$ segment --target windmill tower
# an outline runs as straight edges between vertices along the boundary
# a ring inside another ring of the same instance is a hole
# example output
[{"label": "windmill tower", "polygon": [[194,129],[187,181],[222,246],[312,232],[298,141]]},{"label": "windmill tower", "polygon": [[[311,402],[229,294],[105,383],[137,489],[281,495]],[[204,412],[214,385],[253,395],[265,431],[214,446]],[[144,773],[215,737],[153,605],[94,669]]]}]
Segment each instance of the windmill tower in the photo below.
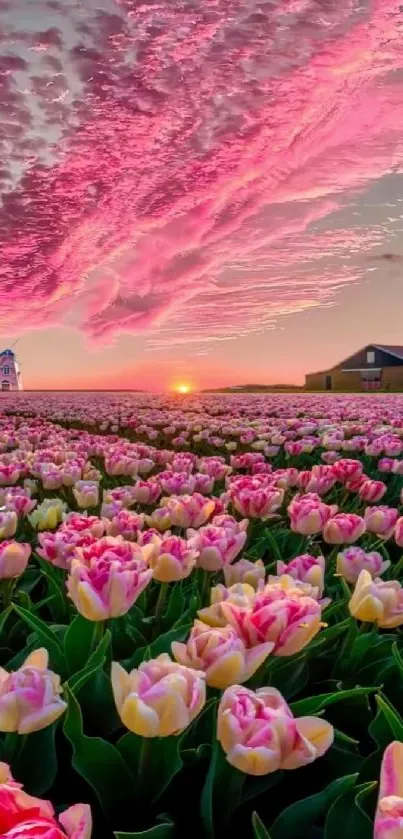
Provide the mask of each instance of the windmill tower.
[{"label": "windmill tower", "polygon": [[0,391],[13,391],[22,390],[22,382],[20,369],[15,354],[12,349],[6,349],[0,352]]}]

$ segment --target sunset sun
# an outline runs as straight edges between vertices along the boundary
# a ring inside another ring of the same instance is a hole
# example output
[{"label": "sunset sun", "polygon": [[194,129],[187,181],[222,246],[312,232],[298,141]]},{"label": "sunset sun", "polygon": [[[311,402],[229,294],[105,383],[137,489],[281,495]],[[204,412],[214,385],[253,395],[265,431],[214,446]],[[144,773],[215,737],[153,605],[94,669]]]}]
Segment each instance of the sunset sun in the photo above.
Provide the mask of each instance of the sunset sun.
[{"label": "sunset sun", "polygon": [[177,386],[177,392],[182,394],[186,394],[190,392],[190,386],[186,384],[182,384]]}]

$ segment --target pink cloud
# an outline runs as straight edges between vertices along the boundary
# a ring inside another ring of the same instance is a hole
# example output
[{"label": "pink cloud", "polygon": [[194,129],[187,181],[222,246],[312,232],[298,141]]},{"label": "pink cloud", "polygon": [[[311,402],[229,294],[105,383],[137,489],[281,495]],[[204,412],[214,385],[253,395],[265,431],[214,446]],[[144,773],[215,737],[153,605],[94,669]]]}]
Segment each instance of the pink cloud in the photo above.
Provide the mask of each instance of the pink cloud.
[{"label": "pink cloud", "polygon": [[366,11],[354,0],[283,0],[276,5],[242,0],[216,0],[195,6],[186,0],[104,2],[106,11],[89,8],[84,18],[81,4],[44,2],[37,28],[24,29],[24,0],[17,0],[6,18],[0,46],[0,112],[7,115],[0,123],[0,140],[6,150],[0,171],[0,182],[5,191],[0,218],[0,298],[4,331],[20,330],[22,309],[25,329],[71,322],[94,341],[106,341],[119,332],[146,332],[158,345],[231,336],[269,327],[285,314],[332,303],[341,286],[361,280],[364,269],[356,258],[387,240],[385,232],[365,218],[354,227],[335,227],[336,212],[362,200],[365,190],[386,174],[403,171],[403,81],[396,72],[400,67],[403,19],[394,0],[371,0]]}]

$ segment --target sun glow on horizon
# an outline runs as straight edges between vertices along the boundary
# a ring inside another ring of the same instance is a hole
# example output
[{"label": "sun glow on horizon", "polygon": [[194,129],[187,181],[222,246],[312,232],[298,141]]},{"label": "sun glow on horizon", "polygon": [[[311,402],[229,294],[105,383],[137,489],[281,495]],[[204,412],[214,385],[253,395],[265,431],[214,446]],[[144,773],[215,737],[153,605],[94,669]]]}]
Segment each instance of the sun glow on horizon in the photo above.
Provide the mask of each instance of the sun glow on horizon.
[{"label": "sun glow on horizon", "polygon": [[178,393],[182,394],[186,394],[190,393],[191,389],[189,385],[185,384],[179,384],[176,389]]}]

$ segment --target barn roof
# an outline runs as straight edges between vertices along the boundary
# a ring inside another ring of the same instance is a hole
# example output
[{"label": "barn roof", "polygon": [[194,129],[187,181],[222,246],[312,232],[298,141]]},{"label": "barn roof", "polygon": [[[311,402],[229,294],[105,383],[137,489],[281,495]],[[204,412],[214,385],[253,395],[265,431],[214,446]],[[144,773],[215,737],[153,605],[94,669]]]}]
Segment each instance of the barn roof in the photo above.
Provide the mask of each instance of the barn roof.
[{"label": "barn roof", "polygon": [[403,360],[403,345],[372,345],[379,349],[387,353],[393,355],[402,360]]},{"label": "barn roof", "polygon": [[[360,352],[370,347],[377,349],[395,357],[403,361],[403,345],[385,345],[373,344],[369,343],[358,352]],[[344,363],[343,361],[338,364],[324,370],[317,371],[309,373],[305,375],[317,375],[326,374],[332,371],[335,367],[339,366]],[[346,362],[349,359],[345,359]]]}]

